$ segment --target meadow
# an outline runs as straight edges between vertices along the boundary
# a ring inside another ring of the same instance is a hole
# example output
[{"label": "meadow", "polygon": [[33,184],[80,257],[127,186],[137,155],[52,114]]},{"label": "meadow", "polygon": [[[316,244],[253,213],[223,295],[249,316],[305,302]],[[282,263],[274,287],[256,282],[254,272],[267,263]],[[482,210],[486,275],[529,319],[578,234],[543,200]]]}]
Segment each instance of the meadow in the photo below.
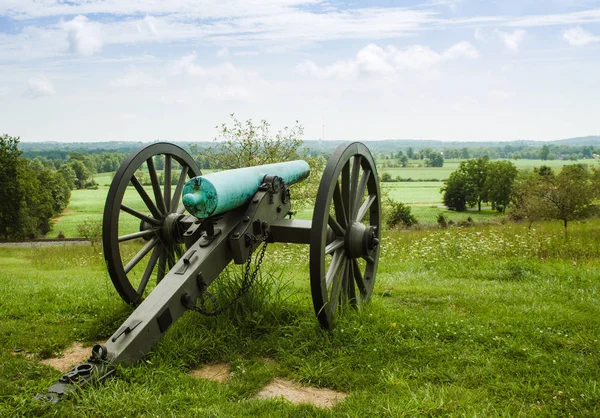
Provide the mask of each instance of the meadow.
[{"label": "meadow", "polygon": [[[412,179],[412,181],[381,183],[382,191],[385,197],[408,204],[413,207],[413,212],[422,225],[435,225],[439,213],[456,222],[463,221],[470,217],[477,221],[486,221],[499,215],[489,210],[480,213],[471,211],[467,214],[449,211],[439,207],[442,203],[442,194],[440,190],[451,172],[457,168],[462,160],[446,160],[443,167],[439,168],[431,167],[419,167],[395,168],[385,167],[390,161],[384,160],[378,164],[379,173],[389,173],[394,178]],[[93,176],[98,185],[98,190],[73,190],[70,205],[64,213],[58,218],[48,236],[53,238],[60,234],[68,238],[79,237],[78,226],[87,221],[101,222],[104,205],[110,184],[114,173],[103,173]],[[519,169],[530,170],[545,164],[559,170],[563,165],[575,163],[571,161],[553,160],[546,161],[538,160],[511,160]],[[134,230],[138,221],[132,217],[125,215],[124,222],[126,230]],[[304,208],[297,213],[298,219],[310,219],[312,215],[312,209]],[[139,198],[131,205],[135,208],[144,208]],[[137,195],[130,186],[128,196],[135,199]],[[596,164],[587,160],[582,160],[577,163],[590,164]]]},{"label": "meadow", "polygon": [[[41,404],[31,399],[56,381],[61,374],[38,360],[57,355],[76,340],[91,345],[110,336],[132,310],[117,297],[105,270],[103,257],[88,245],[32,248],[0,248],[1,319],[0,352],[0,416],[123,417],[156,416],[291,416],[295,417],[362,416],[599,416],[600,408],[599,366],[600,362],[600,219],[572,223],[568,242],[559,222],[535,224],[530,231],[526,225],[512,223],[459,228],[388,231],[383,238],[379,268],[372,302],[359,312],[347,311],[330,332],[320,329],[314,316],[309,291],[307,246],[270,245],[258,284],[228,311],[212,319],[190,312],[177,322],[144,360],[131,367],[117,369],[117,376],[97,386],[83,389],[57,405]],[[330,410],[276,400],[252,399],[259,389],[276,377],[284,377],[304,384],[344,391],[350,396]],[[188,372],[197,365],[226,361],[232,368],[232,377],[225,383],[193,378]],[[237,282],[233,272],[218,280],[216,292],[231,292]]]}]

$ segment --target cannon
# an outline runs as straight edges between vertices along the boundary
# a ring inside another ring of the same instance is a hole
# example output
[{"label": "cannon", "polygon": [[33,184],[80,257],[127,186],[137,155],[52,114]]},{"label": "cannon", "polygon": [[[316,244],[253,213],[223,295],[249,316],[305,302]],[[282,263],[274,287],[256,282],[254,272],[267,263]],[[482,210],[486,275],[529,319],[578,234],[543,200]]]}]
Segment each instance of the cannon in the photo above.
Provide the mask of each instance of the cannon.
[{"label": "cannon", "polygon": [[114,366],[131,364],[144,356],[176,320],[189,310],[199,311],[209,315],[219,313],[205,309],[204,298],[215,300],[208,287],[230,263],[247,264],[244,288],[250,285],[249,268],[253,254],[258,255],[258,269],[268,243],[278,242],[309,245],[309,275],[314,310],[320,325],[327,329],[332,327],[339,312],[347,305],[357,307],[369,301],[375,281],[380,245],[381,203],[377,171],[372,155],[364,144],[356,142],[340,145],[329,158],[318,187],[312,220],[292,219],[290,186],[306,178],[310,170],[308,164],[302,160],[218,172],[203,176],[189,153],[174,144],[158,142],[145,146],[129,155],[116,173],[108,192],[103,218],[103,249],[109,275],[120,297],[136,309],[104,344],[93,347],[88,361],[73,368],[37,398],[56,402],[76,387],[103,380],[114,373]]}]

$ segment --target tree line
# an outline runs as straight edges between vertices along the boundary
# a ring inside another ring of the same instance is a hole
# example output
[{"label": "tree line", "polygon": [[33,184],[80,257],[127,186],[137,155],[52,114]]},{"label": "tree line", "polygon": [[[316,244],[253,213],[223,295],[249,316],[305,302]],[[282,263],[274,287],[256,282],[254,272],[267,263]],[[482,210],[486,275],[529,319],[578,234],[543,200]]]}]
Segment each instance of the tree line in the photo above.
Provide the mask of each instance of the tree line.
[{"label": "tree line", "polygon": [[[515,146],[517,145],[506,145],[502,147],[449,147],[439,148],[425,147],[420,149],[410,146],[403,150],[393,151],[389,153],[379,153],[379,159],[395,161],[396,165],[406,167],[410,160],[425,160],[429,158],[433,155],[441,155],[443,159],[462,159],[479,158],[515,160],[524,159],[557,160],[570,160],[574,161],[584,159],[598,158],[600,155],[600,147],[595,147],[591,145],[567,145],[545,144],[541,146],[527,145]],[[443,165],[429,165],[433,167]]]},{"label": "tree line", "polygon": [[73,181],[73,171],[68,167],[57,169],[43,165],[38,161],[31,161],[21,157],[21,152],[18,147],[19,143],[19,137],[13,137],[3,134],[0,138],[0,239],[16,239],[33,238],[47,233],[51,228],[51,219],[65,209],[69,202],[71,194],[70,182]]},{"label": "tree line", "polygon": [[531,223],[541,219],[555,219],[562,220],[566,231],[569,221],[584,218],[597,212],[598,207],[593,203],[600,198],[600,168],[589,169],[587,165],[578,164],[566,165],[557,174],[548,165],[537,168],[531,172],[523,171],[519,172],[512,162],[503,160],[493,162],[486,158],[477,158],[461,162],[458,169],[451,173],[441,190],[445,206],[458,211],[465,211],[467,206],[476,207],[481,211],[482,203],[488,202],[494,210],[504,212],[510,207],[509,216],[515,220],[527,220]]}]

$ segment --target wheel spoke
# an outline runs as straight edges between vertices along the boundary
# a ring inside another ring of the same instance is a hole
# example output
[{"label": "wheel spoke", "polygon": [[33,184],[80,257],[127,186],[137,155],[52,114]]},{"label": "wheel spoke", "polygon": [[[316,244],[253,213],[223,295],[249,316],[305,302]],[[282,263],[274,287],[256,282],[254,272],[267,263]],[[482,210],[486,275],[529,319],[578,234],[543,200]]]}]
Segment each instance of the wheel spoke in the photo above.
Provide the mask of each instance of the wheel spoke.
[{"label": "wheel spoke", "polygon": [[153,158],[151,156],[147,161],[147,165],[149,174],[151,181],[154,194],[157,205],[161,209],[163,213],[167,213],[167,209],[165,205],[160,187],[160,185],[156,170],[154,164]]},{"label": "wheel spoke", "polygon": [[174,193],[171,201],[170,208],[170,212],[175,212],[178,208],[179,201],[181,200],[181,196],[184,185],[187,178],[188,168],[187,166],[182,166],[181,173]]},{"label": "wheel spoke", "polygon": [[358,154],[354,159],[352,166],[352,171],[350,179],[350,192],[348,209],[349,217],[349,221],[351,222],[355,220],[355,215],[356,211],[355,206],[356,196],[358,191],[357,189],[359,178],[359,173],[361,162],[362,157]]},{"label": "wheel spoke", "polygon": [[340,249],[334,253],[334,254],[325,278],[326,282],[326,289],[329,289],[332,284],[332,281],[335,280],[336,275],[338,274],[340,269],[342,260],[344,257],[344,252]]},{"label": "wheel spoke", "polygon": [[153,217],[157,218],[161,218],[161,212],[160,212],[135,175],[133,175],[130,180],[133,185],[151,213]]},{"label": "wheel spoke", "polygon": [[328,217],[328,224],[334,232],[337,237],[343,236],[345,235],[345,231],[337,221],[330,214]]},{"label": "wheel spoke", "polygon": [[344,265],[343,271],[341,276],[340,276],[342,284],[342,288],[340,294],[340,303],[342,310],[348,302],[348,292],[349,276],[348,278],[350,260],[346,258]]},{"label": "wheel spoke", "polygon": [[374,264],[375,261],[373,257],[368,255],[363,257],[362,258],[369,264]]},{"label": "wheel spoke", "polygon": [[331,291],[329,298],[329,305],[330,315],[334,316],[341,296],[343,285],[343,281],[345,274],[346,267],[345,256],[342,255],[343,260],[340,264],[342,270],[339,276],[337,274],[333,280]]},{"label": "wheel spoke", "polygon": [[333,195],[333,199],[336,221],[340,224],[342,228],[346,228],[348,224],[346,214],[345,208],[343,202],[342,193],[340,188],[339,181],[337,181],[335,186]]},{"label": "wheel spoke", "polygon": [[342,201],[344,209],[346,216],[347,225],[350,224],[350,186],[351,188],[350,181],[350,160],[348,160],[342,169],[341,176],[341,189]]},{"label": "wheel spoke", "polygon": [[348,297],[350,304],[356,307],[358,305],[358,301],[356,295],[356,289],[354,275],[354,265],[353,260],[348,260]]},{"label": "wheel spoke", "polygon": [[353,258],[352,262],[353,266],[354,279],[360,292],[363,297],[367,295],[367,288],[361,272],[360,267],[357,260]]},{"label": "wheel spoke", "polygon": [[118,237],[118,242],[123,242],[139,238],[144,238],[156,235],[158,231],[150,230],[146,230],[138,232],[137,232]]},{"label": "wheel spoke", "polygon": [[358,212],[356,219],[357,222],[362,222],[363,219],[369,209],[375,201],[376,201],[377,197],[376,195],[369,195],[367,199],[361,206]]},{"label": "wheel spoke", "polygon": [[[356,221],[358,217],[358,212],[360,207],[360,203],[363,197],[371,172],[370,170],[365,170],[362,174],[360,181],[357,187],[353,208],[354,211],[352,215]],[[362,220],[362,216],[361,219],[359,222]]]},{"label": "wheel spoke", "polygon": [[326,246],[325,250],[325,254],[330,254],[340,248],[344,246],[344,240],[342,239],[338,239],[334,241]]},{"label": "wheel spoke", "polygon": [[165,207],[168,212],[171,205],[171,154],[165,154],[164,169],[164,186],[163,184],[164,191],[164,197]]},{"label": "wheel spoke", "polygon": [[161,221],[154,218],[148,216],[126,205],[122,204],[121,204],[120,208],[125,212],[136,217],[141,220],[153,225],[159,226],[163,225]]},{"label": "wheel spoke", "polygon": [[165,246],[161,244],[161,251],[159,259],[159,263],[157,275],[157,285],[163,279],[166,272],[166,264],[167,250]]},{"label": "wheel spoke", "polygon": [[158,241],[158,238],[155,237],[146,243],[142,248],[127,264],[124,268],[125,273],[128,274],[144,257],[151,249],[153,249]]},{"label": "wheel spoke", "polygon": [[143,296],[144,291],[146,287],[153,270],[157,262],[160,252],[159,246],[155,246],[153,250],[148,263],[144,272],[137,290],[138,295]]}]

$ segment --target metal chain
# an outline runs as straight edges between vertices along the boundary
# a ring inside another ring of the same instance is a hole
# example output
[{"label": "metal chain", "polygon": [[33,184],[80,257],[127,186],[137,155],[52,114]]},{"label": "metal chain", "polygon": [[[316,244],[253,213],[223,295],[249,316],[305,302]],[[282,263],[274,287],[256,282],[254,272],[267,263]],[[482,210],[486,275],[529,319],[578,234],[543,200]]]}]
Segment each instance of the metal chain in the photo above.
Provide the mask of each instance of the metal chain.
[{"label": "metal chain", "polygon": [[[200,306],[194,306],[194,310],[205,316],[216,316],[222,313],[228,309],[250,289],[256,278],[264,257],[266,251],[268,234],[266,232],[260,242],[262,243],[262,247],[256,258],[257,259],[254,271],[250,273],[252,257],[252,253],[249,253],[245,267],[244,277],[242,281],[242,284],[235,297],[225,305],[219,308],[219,304],[217,298],[212,293],[205,289],[200,296]],[[214,310],[210,311],[206,308],[205,294],[212,303],[214,307]]]}]

